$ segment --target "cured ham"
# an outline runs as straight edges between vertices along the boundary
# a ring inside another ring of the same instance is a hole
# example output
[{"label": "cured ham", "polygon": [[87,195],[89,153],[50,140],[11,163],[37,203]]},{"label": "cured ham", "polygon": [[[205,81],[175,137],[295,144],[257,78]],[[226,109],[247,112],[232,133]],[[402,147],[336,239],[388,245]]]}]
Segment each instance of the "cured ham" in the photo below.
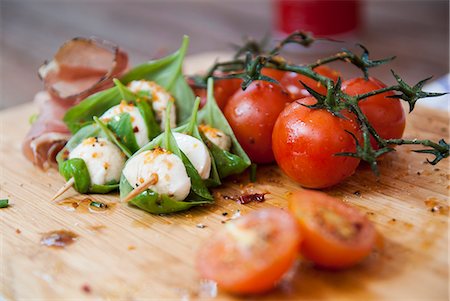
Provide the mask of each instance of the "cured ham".
[{"label": "cured ham", "polygon": [[75,38],[62,45],[51,61],[44,63],[39,70],[39,76],[43,80],[46,90],[55,98],[68,103],[75,104],[90,95],[96,92],[112,86],[112,78],[120,76],[127,67],[128,61],[128,56],[115,45],[105,41],[96,39]]},{"label": "cured ham", "polygon": [[70,132],[62,120],[66,111],[72,106],[94,93],[113,86],[112,79],[123,74],[128,64],[128,56],[116,46],[108,42],[95,39],[76,38],[63,44],[50,62],[46,62],[39,70],[39,75],[44,82],[45,90],[37,93],[34,100],[37,104],[39,109],[39,115],[29,131],[22,145],[24,155],[37,166],[46,169],[55,163],[56,154],[62,149],[70,137]]},{"label": "cured ham", "polygon": [[39,167],[46,169],[55,161],[56,154],[62,149],[70,137],[70,132],[62,120],[63,117],[66,111],[70,106],[65,105],[51,97],[49,93],[45,91],[41,91],[36,94],[34,101],[38,107],[39,115],[26,136],[22,146],[23,153],[27,158],[29,160]]}]

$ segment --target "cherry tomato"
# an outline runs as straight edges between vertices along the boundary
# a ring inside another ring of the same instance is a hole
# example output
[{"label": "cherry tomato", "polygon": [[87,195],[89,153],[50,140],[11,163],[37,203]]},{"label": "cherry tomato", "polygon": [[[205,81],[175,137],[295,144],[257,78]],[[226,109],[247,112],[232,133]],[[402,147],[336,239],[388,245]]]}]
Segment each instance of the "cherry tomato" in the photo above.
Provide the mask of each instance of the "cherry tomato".
[{"label": "cherry tomato", "polygon": [[[405,127],[405,114],[402,106],[400,100],[387,97],[395,94],[391,91],[369,97],[359,102],[359,106],[368,119],[370,123],[381,137],[385,139],[397,139],[402,137]],[[346,81],[343,83],[342,88],[344,92],[352,96],[369,92],[387,87],[386,85],[380,81],[374,78],[370,78],[366,80],[363,78],[355,78]],[[377,144],[373,138],[371,138],[371,143],[374,148],[377,148]]]},{"label": "cherry tomato", "polygon": [[262,67],[261,74],[262,74],[278,81],[279,82],[280,82],[287,72],[285,71],[280,70],[266,67],[264,67],[263,69]]},{"label": "cherry tomato", "polygon": [[277,118],[280,113],[291,100],[286,91],[278,85],[264,81],[253,81],[245,91],[239,90],[230,98],[224,110],[224,114],[233,130],[238,140],[243,148],[254,163],[269,163],[274,161],[272,149],[272,133],[273,127]]},{"label": "cherry tomato", "polygon": [[240,294],[250,294],[266,292],[275,286],[280,279],[296,260],[301,241],[301,237],[296,220],[286,211],[274,208],[268,208],[255,211],[226,224],[224,229],[211,237],[201,249],[198,255],[197,266],[201,277],[216,281],[221,288],[227,291]]},{"label": "cherry tomato", "polygon": [[347,119],[337,117],[322,109],[309,109],[301,104],[311,105],[316,103],[316,98],[308,97],[296,101],[289,105],[278,117],[273,130],[272,142],[275,158],[280,168],[290,177],[304,187],[315,188],[323,188],[332,186],[340,182],[354,173],[359,163],[359,159],[334,155],[340,152],[355,152],[356,144],[352,136],[345,131],[353,132],[360,139],[361,135],[358,125],[354,116],[348,112],[341,112]]},{"label": "cherry tomato", "polygon": [[[294,72],[286,72],[284,76],[279,80],[280,84],[288,91],[292,99],[296,100],[297,99],[305,97],[310,96],[309,92],[305,89],[303,85],[300,81],[304,82],[306,85],[324,96],[327,92],[326,87],[314,80],[304,75],[299,74]],[[335,81],[340,77],[340,73],[326,66],[319,66],[314,69],[315,73],[316,72]]]},{"label": "cherry tomato", "polygon": [[374,246],[376,239],[376,232],[374,227],[367,217],[355,208],[346,204],[339,200],[319,191],[301,190],[291,194],[288,198],[289,202],[289,208],[296,218],[298,222],[302,235],[304,238],[301,247],[301,252],[303,256],[320,266],[335,269],[349,267],[356,264],[369,255]]},{"label": "cherry tomato", "polygon": [[[239,89],[242,82],[242,79],[233,78],[231,79],[216,79],[214,82],[214,97],[220,109],[223,110],[230,97]],[[201,100],[200,104],[200,108],[203,107],[206,102],[207,98],[207,92],[206,88],[196,87],[193,82],[188,80],[188,82],[193,90],[195,96],[199,96]]]}]

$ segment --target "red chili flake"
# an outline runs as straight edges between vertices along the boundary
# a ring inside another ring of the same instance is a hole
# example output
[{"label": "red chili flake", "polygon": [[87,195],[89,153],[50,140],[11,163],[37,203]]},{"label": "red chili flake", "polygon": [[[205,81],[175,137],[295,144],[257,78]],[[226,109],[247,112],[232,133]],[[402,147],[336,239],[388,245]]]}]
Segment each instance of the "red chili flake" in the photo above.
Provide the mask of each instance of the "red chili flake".
[{"label": "red chili flake", "polygon": [[16,229],[15,233],[16,232],[18,234],[22,233],[21,232],[21,230],[20,229]]},{"label": "red chili flake", "polygon": [[134,133],[139,132],[139,129],[136,125],[133,129],[133,131]]},{"label": "red chili flake", "polygon": [[84,292],[89,294],[90,292],[91,294],[91,288],[88,284],[84,284],[82,287],[82,289]]},{"label": "red chili flake", "polygon": [[245,204],[249,203],[253,201],[258,202],[264,202],[266,193],[253,193],[255,194],[250,194],[242,195],[237,198],[237,202],[240,204]]}]

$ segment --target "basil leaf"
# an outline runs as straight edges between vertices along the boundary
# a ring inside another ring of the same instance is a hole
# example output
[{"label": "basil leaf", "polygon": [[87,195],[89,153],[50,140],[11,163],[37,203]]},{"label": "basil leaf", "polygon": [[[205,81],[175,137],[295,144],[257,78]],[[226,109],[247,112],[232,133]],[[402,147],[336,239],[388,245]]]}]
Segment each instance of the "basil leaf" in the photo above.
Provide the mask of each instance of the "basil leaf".
[{"label": "basil leaf", "polygon": [[184,153],[180,150],[172,133],[170,126],[170,119],[169,121],[171,105],[169,104],[167,108],[166,116],[165,131],[162,135],[163,135],[162,144],[162,148],[176,155],[181,158],[186,168],[186,172],[191,180],[191,191],[195,192],[196,195],[201,198],[213,201],[213,198],[209,192],[204,182],[200,176],[195,168]]},{"label": "basil leaf", "polygon": [[107,124],[108,128],[110,128],[112,132],[116,135],[118,140],[132,153],[136,152],[140,148],[136,140],[130,114],[126,113],[122,113],[113,117]]},{"label": "basil leaf", "polygon": [[182,66],[189,43],[189,38],[184,35],[182,44],[179,50],[172,54],[164,58],[147,62],[135,67],[122,77],[121,81],[126,84],[134,80],[142,80],[142,79],[154,81],[160,85],[174,97],[177,111],[177,123],[180,124],[184,123],[189,117],[194,103],[194,95],[191,89],[187,83],[182,73]]},{"label": "basil leaf", "polygon": [[157,214],[164,214],[177,212],[182,211],[189,209],[194,206],[208,203],[209,202],[199,201],[191,202],[177,201],[165,195],[160,195],[150,190],[147,190],[142,193],[129,202],[130,204],[135,206],[150,213]]},{"label": "basil leaf", "polygon": [[91,182],[89,172],[85,163],[83,159],[77,158],[73,158],[62,162],[59,166],[59,171],[67,182],[70,178],[74,178],[74,187],[78,192],[83,193],[87,193],[89,190]]},{"label": "basil leaf", "polygon": [[89,123],[91,123],[94,116],[100,116],[110,108],[121,103],[122,98],[119,91],[118,87],[114,87],[109,89],[96,93],[83,100],[83,101],[69,109],[64,116],[63,120],[66,124],[71,132],[75,133],[84,126]]},{"label": "basil leaf", "polygon": [[146,101],[139,101],[141,100],[137,98],[136,105],[144,119],[147,126],[148,134],[149,141],[150,141],[161,133],[161,130],[159,125],[155,118],[153,110],[150,104]]},{"label": "basil leaf", "polygon": [[9,199],[0,199],[0,208],[7,208],[9,205]]},{"label": "basil leaf", "polygon": [[114,133],[99,119],[95,116],[93,118],[95,123],[101,130],[106,137],[120,148],[121,150],[128,158],[132,156],[132,154],[130,150],[122,142],[118,140]]},{"label": "basil leaf", "polygon": [[109,184],[99,185],[95,184],[91,185],[89,192],[94,193],[102,194],[106,194],[110,192],[118,190],[119,186],[118,182],[114,184]]},{"label": "basil leaf", "polygon": [[231,138],[232,144],[231,151],[229,152],[218,147],[203,135],[203,139],[211,151],[215,161],[219,175],[221,179],[233,174],[240,174],[247,168],[250,166],[251,162],[249,158],[237,140],[231,127],[219,107],[218,107],[213,95],[213,78],[208,79],[207,101],[204,107],[198,112],[198,120],[199,122],[221,130]]},{"label": "basil leaf", "polygon": [[[198,127],[197,118],[197,114],[200,102],[200,98],[198,96],[195,101],[193,110],[190,118],[186,124],[172,130],[175,132],[181,133],[192,136],[205,143],[206,145],[206,138],[199,132]],[[210,176],[205,182],[207,187],[215,187],[221,185],[220,177],[217,169],[216,162],[208,146],[209,154],[211,158],[211,171]]]}]

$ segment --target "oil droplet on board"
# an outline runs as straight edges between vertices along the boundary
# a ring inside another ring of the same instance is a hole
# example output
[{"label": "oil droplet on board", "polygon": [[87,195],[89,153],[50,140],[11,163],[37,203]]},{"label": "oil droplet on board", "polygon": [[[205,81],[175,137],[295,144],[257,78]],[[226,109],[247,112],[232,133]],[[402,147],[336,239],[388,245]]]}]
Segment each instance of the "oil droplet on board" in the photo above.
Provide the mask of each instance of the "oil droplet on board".
[{"label": "oil droplet on board", "polygon": [[50,247],[59,248],[63,248],[75,242],[78,236],[78,235],[70,231],[64,230],[55,230],[57,231],[53,231],[46,233],[44,233],[41,239],[40,243],[45,246]]}]

